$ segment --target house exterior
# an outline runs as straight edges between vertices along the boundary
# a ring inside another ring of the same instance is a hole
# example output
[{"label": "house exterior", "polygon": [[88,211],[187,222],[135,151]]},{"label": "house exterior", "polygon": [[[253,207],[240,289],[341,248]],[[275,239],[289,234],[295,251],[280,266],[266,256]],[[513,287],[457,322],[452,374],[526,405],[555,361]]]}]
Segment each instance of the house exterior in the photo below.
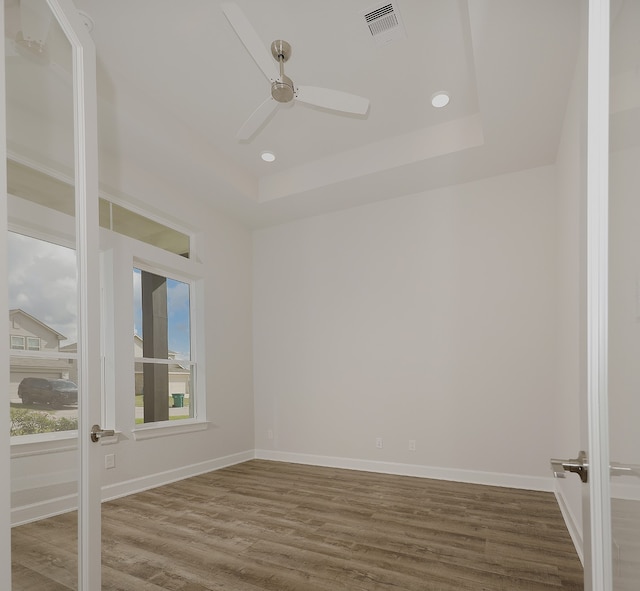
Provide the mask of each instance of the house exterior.
[{"label": "house exterior", "polygon": [[9,311],[10,331],[10,350],[16,350],[39,351],[60,351],[60,342],[67,338],[37,318],[20,309],[13,309]]},{"label": "house exterior", "polygon": [[10,309],[9,314],[9,345],[11,349],[9,395],[10,400],[19,401],[17,393],[19,383],[26,377],[38,377],[52,379],[68,379],[75,381],[77,377],[76,361],[72,359],[58,359],[54,357],[25,357],[12,353],[20,351],[53,353],[62,351],[60,344],[66,337],[40,320],[21,309]]}]

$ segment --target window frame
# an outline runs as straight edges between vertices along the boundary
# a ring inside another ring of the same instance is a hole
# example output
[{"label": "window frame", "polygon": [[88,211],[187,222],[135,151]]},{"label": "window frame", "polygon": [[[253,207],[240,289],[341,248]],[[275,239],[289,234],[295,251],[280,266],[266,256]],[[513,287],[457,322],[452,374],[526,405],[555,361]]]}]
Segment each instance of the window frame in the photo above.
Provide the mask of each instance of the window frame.
[{"label": "window frame", "polygon": [[[27,350],[26,347],[26,340],[25,336],[19,335],[10,335],[10,350],[13,351],[23,351]],[[20,339],[22,343],[22,346],[14,346],[14,340],[18,341],[16,340]]]},{"label": "window frame", "polygon": [[[42,349],[41,343],[42,341],[40,337],[27,336],[26,339],[26,350],[29,351],[41,351]],[[29,343],[29,341],[36,341],[37,343],[37,348],[33,348]]]},{"label": "window frame", "polygon": [[[174,426],[207,420],[199,411],[202,397],[199,393],[199,362],[196,351],[196,343],[195,334],[196,320],[194,296],[197,290],[197,284],[200,280],[184,274],[174,268],[169,269],[164,265],[152,264],[147,260],[142,261],[134,256],[131,270],[132,276],[135,269],[145,272],[152,273],[159,276],[186,284],[189,288],[189,360],[167,358],[167,359],[160,358],[136,357],[133,350],[134,369],[138,364],[152,364],[165,365],[182,364],[190,366],[190,373],[191,389],[189,399],[189,407],[190,417],[182,419],[171,419],[167,421],[157,421],[145,423],[136,423],[134,431],[148,428],[152,426]],[[158,249],[150,244],[150,248]]]}]

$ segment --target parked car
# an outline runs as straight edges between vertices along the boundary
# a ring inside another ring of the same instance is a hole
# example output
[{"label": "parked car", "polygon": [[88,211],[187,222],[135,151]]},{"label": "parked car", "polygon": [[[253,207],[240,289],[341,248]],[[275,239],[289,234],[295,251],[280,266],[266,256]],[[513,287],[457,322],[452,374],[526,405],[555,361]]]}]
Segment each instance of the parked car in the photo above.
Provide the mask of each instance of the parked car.
[{"label": "parked car", "polygon": [[63,379],[51,379],[32,377],[27,377],[22,380],[18,387],[18,395],[22,400],[22,404],[42,403],[54,406],[60,406],[70,404],[77,404],[78,396],[78,392],[77,385],[71,381]]}]

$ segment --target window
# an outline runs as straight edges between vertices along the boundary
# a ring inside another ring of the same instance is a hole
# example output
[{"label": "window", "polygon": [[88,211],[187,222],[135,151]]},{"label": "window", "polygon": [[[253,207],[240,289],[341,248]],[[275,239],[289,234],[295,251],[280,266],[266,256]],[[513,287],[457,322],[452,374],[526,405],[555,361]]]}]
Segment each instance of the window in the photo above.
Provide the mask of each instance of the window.
[{"label": "window", "polygon": [[39,351],[40,349],[40,338],[36,337],[28,337],[26,338],[27,344],[27,350],[32,351]]},{"label": "window", "polygon": [[133,268],[134,300],[134,336],[136,423],[151,423],[170,420],[189,419],[195,417],[195,402],[194,389],[196,366],[191,353],[191,307],[192,287],[190,282],[139,268]]},{"label": "window", "polygon": [[25,350],[25,337],[23,336],[14,336],[12,335],[10,340],[11,344],[11,349],[18,350]]},{"label": "window", "polygon": [[141,241],[187,258],[190,258],[190,237],[184,233],[104,199],[99,200],[100,226],[115,232]]}]

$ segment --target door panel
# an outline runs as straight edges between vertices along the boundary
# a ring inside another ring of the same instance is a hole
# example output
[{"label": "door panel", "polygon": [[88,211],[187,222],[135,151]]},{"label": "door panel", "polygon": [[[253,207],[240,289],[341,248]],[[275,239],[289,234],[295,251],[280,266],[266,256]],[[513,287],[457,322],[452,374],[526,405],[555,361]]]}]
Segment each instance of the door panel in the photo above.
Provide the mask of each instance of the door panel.
[{"label": "door panel", "polygon": [[587,408],[588,452],[573,460],[551,462],[555,472],[572,471],[582,476],[585,585],[587,591],[628,591],[637,589],[640,575],[640,431],[637,427],[640,419],[640,263],[640,201],[637,195],[640,154],[640,53],[637,32],[640,26],[640,4],[634,0],[589,0],[589,29],[587,149]]},{"label": "door panel", "polygon": [[613,587],[615,591],[637,590],[640,579],[640,427],[640,304],[640,200],[638,193],[640,177],[640,45],[637,40],[640,27],[640,2],[627,0],[614,8],[611,24],[609,197],[609,391],[611,478],[611,503],[613,558]]},{"label": "door panel", "polygon": [[[18,0],[4,3],[7,137],[7,208],[9,228],[9,285],[10,399],[13,434],[11,441],[11,481],[13,589],[39,588],[100,589],[100,533],[98,451],[89,444],[91,425],[99,422],[100,402],[99,300],[97,230],[97,136],[96,132],[95,55],[92,42],[70,0]],[[45,563],[56,565],[53,576],[45,576],[39,566]],[[35,524],[50,516],[45,535]]]},{"label": "door panel", "polygon": [[[56,581],[72,589],[78,589],[78,547],[76,507],[78,495],[78,405],[59,405],[43,394],[53,380],[65,378],[77,384],[77,336],[78,332],[73,80],[72,47],[45,0],[23,0],[19,3],[5,3],[7,162],[8,215],[9,219],[8,260],[10,356],[9,399],[11,420],[12,589],[26,589],[32,584],[47,590],[51,584],[38,568],[42,559],[58,564],[55,574]],[[34,525],[43,518],[58,514],[47,536],[38,535]],[[39,182],[38,171],[43,176],[57,176],[62,190],[55,191]],[[37,351],[31,350],[26,341],[38,338]]]}]

